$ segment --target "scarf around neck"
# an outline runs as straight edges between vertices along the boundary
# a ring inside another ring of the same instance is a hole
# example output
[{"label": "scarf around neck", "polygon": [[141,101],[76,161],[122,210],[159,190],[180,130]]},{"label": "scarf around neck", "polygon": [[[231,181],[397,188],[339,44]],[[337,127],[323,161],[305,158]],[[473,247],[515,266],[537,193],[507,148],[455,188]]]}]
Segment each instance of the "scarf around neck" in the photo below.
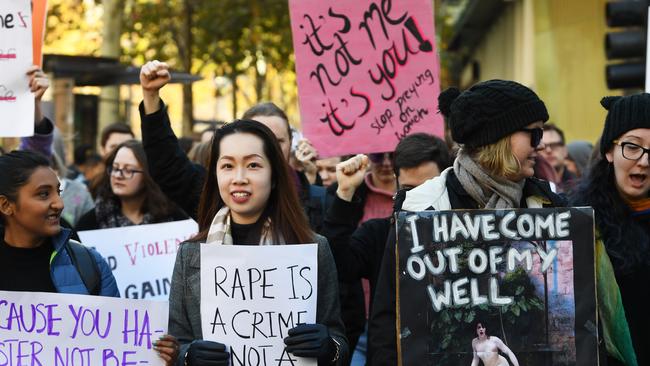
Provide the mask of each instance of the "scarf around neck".
[{"label": "scarf around neck", "polygon": [[142,222],[137,224],[133,222],[122,213],[120,205],[112,199],[105,199],[98,197],[95,202],[95,211],[97,223],[100,229],[112,228],[139,225],[150,224],[154,221],[153,216],[149,213],[143,214]]},{"label": "scarf around neck", "polygon": [[518,208],[523,195],[523,188],[525,180],[518,182],[514,182],[498,177],[494,177],[490,175],[478,164],[461,148],[454,163],[453,169],[462,186],[471,197],[478,203],[481,208],[492,209]]},{"label": "scarf around neck", "polygon": [[624,200],[628,206],[632,211],[632,216],[641,216],[650,214],[650,198],[644,198],[637,200],[632,201],[630,200]]},{"label": "scarf around neck", "polygon": [[[210,244],[225,245],[234,245],[231,233],[231,217],[230,210],[227,206],[223,206],[217,213],[213,219],[207,237],[206,243]],[[285,244],[284,240],[281,236],[279,237],[280,243],[274,243],[272,229],[271,231],[270,219],[267,219],[262,227],[259,245],[264,245]]]}]

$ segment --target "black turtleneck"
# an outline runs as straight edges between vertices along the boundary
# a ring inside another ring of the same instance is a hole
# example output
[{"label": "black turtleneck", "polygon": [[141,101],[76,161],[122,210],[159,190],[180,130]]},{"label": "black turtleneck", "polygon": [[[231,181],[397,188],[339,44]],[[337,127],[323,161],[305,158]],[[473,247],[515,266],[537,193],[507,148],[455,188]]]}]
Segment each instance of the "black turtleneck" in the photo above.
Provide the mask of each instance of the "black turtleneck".
[{"label": "black turtleneck", "polygon": [[262,225],[263,220],[259,220],[252,224],[238,224],[231,220],[231,233],[233,240],[233,245],[259,245],[260,240]]},{"label": "black turtleneck", "polygon": [[54,250],[50,239],[46,240],[41,246],[34,248],[24,248],[14,247],[6,243],[3,236],[0,237],[0,290],[11,291],[55,292],[57,291],[51,278],[50,269],[50,258]]}]

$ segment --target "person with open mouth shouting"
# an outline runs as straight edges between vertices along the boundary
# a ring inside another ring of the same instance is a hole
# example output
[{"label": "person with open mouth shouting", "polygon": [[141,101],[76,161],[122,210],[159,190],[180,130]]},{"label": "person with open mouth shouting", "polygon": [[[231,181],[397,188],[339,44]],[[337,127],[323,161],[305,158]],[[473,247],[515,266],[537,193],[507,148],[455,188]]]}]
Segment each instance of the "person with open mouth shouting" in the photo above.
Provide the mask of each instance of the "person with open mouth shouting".
[{"label": "person with open mouth shouting", "polygon": [[647,280],[650,267],[650,173],[650,94],[643,93],[622,97],[606,97],[600,102],[608,112],[600,142],[600,160],[592,164],[591,169],[572,199],[572,205],[590,206],[594,208],[597,233],[596,256],[597,289],[600,321],[604,338],[604,346],[609,365],[646,365],[650,363],[650,354],[645,333],[650,326],[650,316],[646,307],[650,299],[650,286]]}]

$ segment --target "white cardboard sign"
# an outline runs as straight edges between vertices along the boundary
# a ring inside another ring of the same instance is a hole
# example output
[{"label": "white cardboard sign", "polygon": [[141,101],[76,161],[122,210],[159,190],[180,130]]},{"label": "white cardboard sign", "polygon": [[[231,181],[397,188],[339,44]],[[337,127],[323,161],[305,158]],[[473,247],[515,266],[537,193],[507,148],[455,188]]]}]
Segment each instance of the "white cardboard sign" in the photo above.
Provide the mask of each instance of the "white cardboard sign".
[{"label": "white cardboard sign", "polygon": [[31,0],[1,0],[0,5],[0,115],[0,136],[15,137],[30,136],[34,134],[34,95],[29,91],[27,72],[32,63],[33,58],[32,45],[32,31]]},{"label": "white cardboard sign", "polygon": [[190,238],[196,233],[198,228],[195,221],[190,219],[174,222],[87,231],[78,232],[83,244],[93,247],[107,260],[117,282],[121,297],[125,298],[159,300],[168,300],[172,275],[177,251],[180,243]]},{"label": "white cardboard sign", "polygon": [[315,323],[317,299],[317,257],[318,249],[316,244],[256,246],[202,244],[201,249],[201,320],[204,339],[222,343],[229,347],[231,364],[276,365],[316,365],[315,360],[296,357],[285,351],[283,340],[287,335],[288,330],[301,323]]},{"label": "white cardboard sign", "polygon": [[0,364],[9,366],[32,365],[66,366],[79,365],[89,366],[94,365],[116,366],[123,365],[164,365],[163,359],[159,357],[152,344],[163,335],[167,333],[168,307],[167,302],[140,301],[107,297],[69,294],[0,291]]}]

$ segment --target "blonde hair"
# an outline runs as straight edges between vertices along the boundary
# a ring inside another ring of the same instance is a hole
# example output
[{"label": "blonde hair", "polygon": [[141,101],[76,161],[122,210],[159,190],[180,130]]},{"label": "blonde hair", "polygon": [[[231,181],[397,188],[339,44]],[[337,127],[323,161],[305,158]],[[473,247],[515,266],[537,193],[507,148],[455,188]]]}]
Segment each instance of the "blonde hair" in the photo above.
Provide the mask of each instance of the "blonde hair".
[{"label": "blonde hair", "polygon": [[510,134],[495,143],[473,149],[468,152],[471,158],[484,168],[488,173],[494,176],[499,176],[507,178],[515,177],[520,173],[521,167],[521,163],[512,152],[510,141]]}]

